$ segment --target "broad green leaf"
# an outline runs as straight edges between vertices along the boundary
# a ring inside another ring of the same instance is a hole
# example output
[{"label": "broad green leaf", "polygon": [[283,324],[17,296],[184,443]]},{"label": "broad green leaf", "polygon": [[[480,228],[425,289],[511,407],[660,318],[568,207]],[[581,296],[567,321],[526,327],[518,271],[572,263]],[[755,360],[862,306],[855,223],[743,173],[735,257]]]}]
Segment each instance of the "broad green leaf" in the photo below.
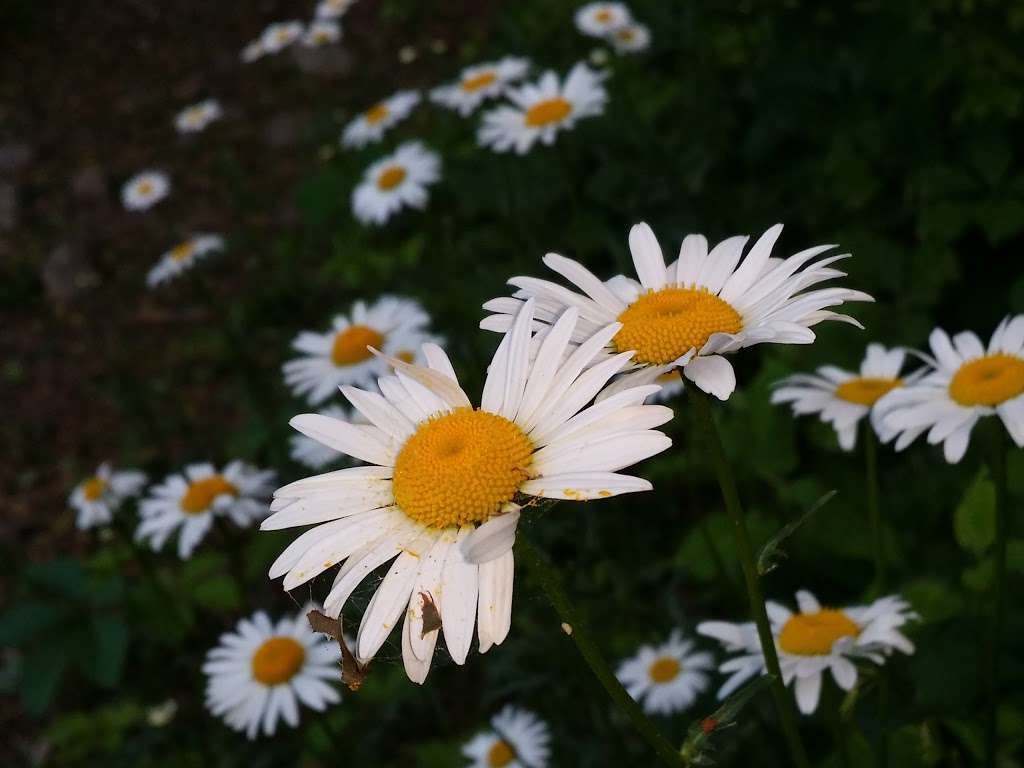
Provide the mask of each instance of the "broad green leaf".
[{"label": "broad green leaf", "polygon": [[956,539],[960,546],[977,556],[981,556],[993,542],[995,534],[995,487],[984,470],[980,470],[964,494],[954,513],[954,531]]}]

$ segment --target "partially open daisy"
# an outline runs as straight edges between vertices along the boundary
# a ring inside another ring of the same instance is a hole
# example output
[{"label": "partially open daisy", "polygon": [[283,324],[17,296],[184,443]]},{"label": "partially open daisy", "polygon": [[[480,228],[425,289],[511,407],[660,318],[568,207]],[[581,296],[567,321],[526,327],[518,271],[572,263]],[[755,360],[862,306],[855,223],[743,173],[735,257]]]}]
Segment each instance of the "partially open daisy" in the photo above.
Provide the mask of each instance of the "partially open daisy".
[{"label": "partially open daisy", "polygon": [[122,203],[127,210],[136,211],[146,210],[166,197],[170,190],[170,181],[167,175],[158,171],[149,170],[140,173],[128,180],[122,188],[121,195]]},{"label": "partially open daisy", "polygon": [[178,133],[194,133],[203,131],[208,125],[221,117],[223,111],[218,101],[214,99],[208,99],[192,105],[179,112],[175,119],[175,125]]},{"label": "partially open daisy", "polygon": [[501,153],[512,150],[523,155],[538,141],[547,145],[552,145],[559,131],[573,128],[578,120],[602,114],[607,100],[607,93],[602,84],[604,75],[591,69],[581,62],[576,64],[562,83],[554,72],[546,72],[537,83],[530,83],[508,90],[507,95],[513,105],[500,106],[484,114],[477,138],[480,145]]},{"label": "partially open daisy", "polygon": [[135,535],[136,541],[147,541],[153,550],[160,550],[175,531],[180,531],[177,546],[179,557],[186,560],[209,530],[216,516],[228,516],[237,526],[246,527],[264,518],[268,512],[267,503],[275,478],[274,471],[259,470],[239,461],[233,461],[220,471],[208,463],[188,465],[181,474],[171,474],[160,484],[150,488],[150,496],[142,501],[139,508],[140,522]]},{"label": "partially open daisy", "polygon": [[641,702],[645,713],[667,715],[684,711],[691,707],[700,693],[707,689],[710,681],[707,671],[715,666],[710,652],[694,652],[694,642],[684,639],[680,630],[674,630],[665,644],[655,646],[645,645],[640,648],[635,656],[620,663],[616,674],[631,696]]},{"label": "partially open daisy", "polygon": [[349,123],[344,130],[341,137],[342,146],[350,148],[359,148],[381,140],[385,132],[406,118],[420,101],[420,94],[414,91],[401,91],[373,105]]},{"label": "partially open daisy", "polygon": [[510,84],[523,78],[528,71],[529,61],[525,58],[507,57],[499,61],[481,64],[466,68],[461,74],[458,81],[433,89],[430,94],[431,100],[457,112],[463,116],[468,116],[487,99],[493,98],[502,94]]},{"label": "partially open daisy", "polygon": [[264,53],[278,53],[294,43],[302,37],[305,27],[301,21],[293,20],[273,23],[267,26],[259,39]]},{"label": "partially open daisy", "polygon": [[355,0],[322,0],[316,5],[315,16],[319,19],[337,19],[343,16],[355,2]]},{"label": "partially open daisy", "polygon": [[632,22],[609,34],[608,38],[615,50],[620,53],[637,53],[645,50],[650,46],[651,34],[649,28],[645,25],[636,22]]},{"label": "partially open daisy", "polygon": [[[909,622],[917,618],[906,601],[894,595],[881,598],[868,605],[838,609],[823,607],[809,591],[799,591],[796,596],[799,609],[796,613],[773,601],[765,602],[785,684],[792,683],[800,712],[807,714],[815,712],[819,698],[823,673],[827,670],[841,689],[848,691],[856,684],[858,673],[854,662],[869,661],[880,666],[896,650],[906,654],[914,653],[914,644],[899,630]],[[755,624],[712,621],[698,625],[697,632],[722,642],[726,651],[739,654],[720,665],[720,672],[732,674],[717,694],[722,700],[750,678],[766,672]]]},{"label": "partially open daisy", "polygon": [[[683,240],[679,259],[666,267],[660,246],[649,226],[643,222],[630,229],[629,244],[639,281],[620,275],[603,283],[580,263],[553,253],[544,257],[544,263],[583,292],[575,293],[556,283],[529,277],[514,277],[508,282],[519,289],[513,296],[489,301],[483,307],[494,313],[480,322],[483,329],[505,331],[525,299],[536,298],[538,322],[548,324],[568,306],[578,307],[581,317],[575,341],[616,319],[622,328],[609,344],[609,353],[635,350],[634,369],[655,368],[659,376],[681,366],[685,376],[703,390],[725,401],[735,389],[735,374],[724,354],[760,343],[807,344],[815,340],[811,327],[825,320],[842,320],[861,327],[854,319],[825,309],[851,301],[872,301],[864,292],[836,287],[806,291],[810,287],[845,274],[829,266],[848,254],[813,260],[834,245],[816,246],[784,259],[771,258],[771,251],[783,228],[778,223],[761,236],[739,263],[748,237],[731,237],[710,250],[703,235],[689,235]],[[631,386],[637,373],[624,376],[617,386]]]},{"label": "partially open daisy", "polygon": [[207,677],[206,705],[211,713],[223,719],[228,726],[253,740],[260,731],[266,736],[272,736],[281,720],[294,729],[299,723],[299,703],[319,712],[342,699],[337,690],[325,681],[338,680],[338,664],[340,653],[337,643],[310,630],[304,611],[293,617],[282,618],[275,625],[264,611],[258,611],[250,618],[239,621],[234,630],[221,635],[219,644],[208,652],[202,670]]},{"label": "partially open daisy", "polygon": [[585,35],[603,38],[631,23],[631,15],[627,7],[621,3],[613,2],[592,2],[579,7],[575,14],[575,23],[578,30]]},{"label": "partially open daisy", "polygon": [[987,349],[976,334],[967,330],[950,338],[942,329],[934,329],[929,340],[934,360],[934,369],[911,385],[887,394],[877,405],[881,424],[899,434],[894,447],[900,451],[926,431],[929,444],[942,442],[947,463],[957,463],[966,451],[972,429],[981,417],[998,416],[1016,445],[1024,448],[1024,314],[1005,318],[994,331]]},{"label": "partially open daisy", "polygon": [[147,275],[147,285],[152,287],[171,280],[175,278],[192,267],[197,261],[209,253],[224,249],[224,240],[221,236],[213,234],[198,234],[179,243],[162,255],[160,259]]},{"label": "partially open daisy", "polygon": [[319,47],[331,44],[337,42],[341,37],[341,27],[337,22],[328,20],[317,20],[310,23],[303,37],[302,42],[305,47]]},{"label": "partially open daisy", "polygon": [[550,759],[550,730],[546,723],[530,711],[508,705],[491,719],[491,729],[478,734],[462,747],[463,755],[471,761],[466,768],[546,768]]},{"label": "partially open daisy", "polygon": [[586,407],[633,354],[628,352],[594,364],[604,346],[620,327],[613,322],[575,348],[569,343],[578,317],[575,309],[567,310],[546,334],[532,334],[533,302],[527,302],[500,344],[488,369],[480,407],[475,409],[459,385],[448,357],[437,345],[424,346],[428,368],[389,359],[396,373],[377,380],[382,395],[346,386],[341,391],[373,426],[360,427],[315,414],[298,415],[290,422],[299,431],[368,464],[301,480],[277,490],[264,531],[319,523],[296,539],[269,569],[271,578],[283,577],[284,589],[292,589],[344,562],[324,603],[327,614],[337,616],[357,585],[374,569],[395,559],[361,619],[355,655],[363,661],[372,658],[404,614],[402,647],[407,676],[421,683],[428,673],[439,630],[424,627],[424,607],[437,608],[449,654],[458,665],[466,662],[476,620],[481,654],[505,639],[510,627],[515,532],[521,504],[533,497],[582,501],[651,489],[649,482],[618,471],[668,448],[671,439],[654,429],[672,418],[670,408],[641,404],[657,385],[635,388]]},{"label": "partially open daisy", "polygon": [[103,463],[94,474],[75,487],[67,502],[77,511],[76,525],[79,529],[84,530],[109,523],[124,500],[139,493],[146,481],[146,476],[143,472],[135,470],[124,470],[114,471],[109,463]]},{"label": "partially open daisy", "polygon": [[418,142],[408,142],[403,144],[392,154],[377,161],[367,168],[363,180],[354,190],[352,196],[353,215],[364,224],[382,225],[403,208],[424,209],[429,199],[427,187],[440,179],[441,157]]}]

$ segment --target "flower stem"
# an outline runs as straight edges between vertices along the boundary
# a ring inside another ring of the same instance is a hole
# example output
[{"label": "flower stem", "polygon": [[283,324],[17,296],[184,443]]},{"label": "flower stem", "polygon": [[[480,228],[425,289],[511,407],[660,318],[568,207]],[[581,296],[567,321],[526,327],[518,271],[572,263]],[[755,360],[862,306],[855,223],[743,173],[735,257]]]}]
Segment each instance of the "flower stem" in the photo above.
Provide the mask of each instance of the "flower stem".
[{"label": "flower stem", "polygon": [[1006,436],[1001,422],[997,417],[992,420],[995,434],[991,459],[991,471],[996,493],[993,592],[993,613],[991,625],[990,651],[988,655],[986,675],[989,700],[986,727],[986,765],[992,768],[997,765],[998,749],[998,693],[1000,652],[1003,630],[1003,617],[1005,610],[1006,559],[1008,534],[1007,513],[1007,445]]},{"label": "flower stem", "polygon": [[567,627],[567,631],[588,666],[614,703],[629,720],[638,733],[646,740],[664,765],[676,768],[682,765],[681,755],[645,715],[639,706],[617,679],[587,630],[580,615],[567,596],[560,573],[546,556],[530,542],[520,529],[517,535],[515,546],[516,554],[540,585],[555,611]]},{"label": "flower stem", "polygon": [[736,547],[743,573],[752,616],[756,625],[767,671],[773,678],[770,687],[779,719],[789,750],[793,765],[797,768],[809,768],[809,761],[799,734],[792,700],[785,687],[769,622],[753,553],[733,473],[725,454],[707,395],[691,384],[687,389],[699,423],[704,431],[727,513],[732,523]]},{"label": "flower stem", "polygon": [[883,533],[881,523],[878,476],[878,442],[869,419],[864,419],[865,464],[866,468],[866,490],[868,510],[873,542],[874,569],[874,582],[872,586],[872,594],[876,596],[881,594],[885,589],[885,563]]}]

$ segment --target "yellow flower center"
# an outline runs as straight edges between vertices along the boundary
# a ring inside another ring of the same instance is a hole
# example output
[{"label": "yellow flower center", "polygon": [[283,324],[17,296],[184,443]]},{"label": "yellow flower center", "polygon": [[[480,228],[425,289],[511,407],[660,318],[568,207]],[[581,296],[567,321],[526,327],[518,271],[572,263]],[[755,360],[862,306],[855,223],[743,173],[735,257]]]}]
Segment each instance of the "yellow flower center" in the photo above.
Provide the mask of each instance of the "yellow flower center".
[{"label": "yellow flower center", "polygon": [[396,165],[387,168],[379,174],[377,181],[378,188],[383,191],[387,191],[396,187],[404,181],[407,175],[406,168]]},{"label": "yellow flower center", "polygon": [[478,74],[472,77],[463,80],[461,86],[464,91],[472,93],[481,89],[493,83],[497,79],[497,75],[492,69]]},{"label": "yellow flower center", "polygon": [[205,109],[202,107],[191,107],[186,111],[185,118],[185,122],[190,125],[196,125],[201,122],[205,114]]},{"label": "yellow flower center", "polygon": [[525,117],[525,124],[530,127],[541,127],[563,121],[572,111],[572,106],[565,98],[555,97],[537,103],[528,110]]},{"label": "yellow flower center", "polygon": [[216,498],[223,494],[238,495],[237,487],[220,475],[214,475],[191,483],[181,500],[180,505],[184,512],[191,514],[198,514],[207,510]]},{"label": "yellow flower center", "polygon": [[83,482],[83,494],[88,501],[96,501],[103,495],[107,487],[107,482],[99,477],[95,476]]},{"label": "yellow flower center", "polygon": [[147,196],[153,193],[154,189],[152,182],[145,180],[138,184],[137,189],[138,194],[145,196]]},{"label": "yellow flower center", "polygon": [[494,413],[461,407],[450,413],[436,416],[420,424],[399,452],[394,467],[393,486],[396,503],[407,516],[424,525],[438,528],[484,522],[511,500],[527,477],[533,446],[523,431],[514,423]]},{"label": "yellow flower center", "polygon": [[857,377],[841,383],[836,389],[835,394],[837,398],[860,405],[871,406],[884,395],[893,389],[902,386],[902,380],[898,378],[862,377]]},{"label": "yellow flower center", "polygon": [[654,661],[650,666],[648,672],[652,681],[659,684],[663,684],[674,680],[678,675],[682,668],[678,660],[672,657],[663,657]]},{"label": "yellow flower center", "polygon": [[385,119],[389,113],[388,107],[383,103],[379,103],[366,111],[364,117],[367,123],[374,125]]},{"label": "yellow flower center", "polygon": [[623,326],[612,340],[617,351],[636,350],[634,359],[637,363],[662,365],[673,362],[692,348],[700,349],[714,333],[738,333],[742,328],[742,318],[731,305],[704,289],[670,287],[643,294],[617,318]]},{"label": "yellow flower center", "polygon": [[628,28],[620,30],[616,33],[618,39],[622,42],[627,43],[632,42],[635,36],[635,30]]},{"label": "yellow flower center", "polygon": [[779,647],[788,654],[811,656],[829,654],[835,642],[844,637],[856,637],[860,631],[859,626],[840,610],[823,609],[815,613],[793,615],[783,627],[778,639]]},{"label": "yellow flower center", "polygon": [[194,244],[190,241],[186,241],[177,245],[171,249],[170,254],[173,261],[181,261],[186,259],[192,255],[194,251]]},{"label": "yellow flower center", "polygon": [[369,346],[380,349],[385,339],[384,335],[369,326],[361,325],[353,325],[341,331],[336,335],[332,346],[331,359],[336,366],[346,366],[358,364],[372,357]]},{"label": "yellow flower center", "polygon": [[516,755],[514,750],[505,740],[497,740],[491,747],[487,754],[487,765],[491,768],[504,768],[514,761]]},{"label": "yellow flower center", "polygon": [[253,676],[259,682],[269,686],[285,683],[297,674],[303,665],[306,656],[304,646],[291,637],[278,636],[267,639],[256,651],[251,662]]},{"label": "yellow flower center", "polygon": [[979,358],[963,364],[952,378],[949,387],[949,393],[953,400],[962,406],[994,406],[1012,399],[1024,393],[1024,359],[1003,353],[998,353]]},{"label": "yellow flower center", "polygon": [[606,9],[601,9],[596,12],[594,16],[595,20],[602,24],[607,24],[613,20],[613,14],[610,10]]},{"label": "yellow flower center", "polygon": [[282,44],[288,42],[292,34],[290,30],[283,28],[276,30],[275,36],[277,42]]}]

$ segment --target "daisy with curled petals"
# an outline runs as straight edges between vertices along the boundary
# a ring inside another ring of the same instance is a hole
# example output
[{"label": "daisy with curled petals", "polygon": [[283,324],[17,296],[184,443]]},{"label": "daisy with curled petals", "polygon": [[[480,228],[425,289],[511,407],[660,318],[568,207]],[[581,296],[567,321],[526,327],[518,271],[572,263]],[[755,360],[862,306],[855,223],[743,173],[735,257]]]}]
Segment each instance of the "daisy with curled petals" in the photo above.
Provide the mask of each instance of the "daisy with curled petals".
[{"label": "daisy with curled petals", "polygon": [[622,662],[615,674],[633,698],[642,702],[643,710],[649,714],[669,715],[689,709],[701,692],[707,689],[710,681],[707,673],[714,665],[711,653],[695,652],[693,641],[683,639],[682,632],[674,629],[667,642],[659,646],[643,645],[635,656]]},{"label": "daisy with curled petals", "polygon": [[209,463],[188,465],[182,473],[169,475],[162,483],[151,488],[149,497],[143,500],[139,508],[140,522],[135,535],[136,541],[147,541],[154,551],[161,549],[174,531],[179,531],[177,550],[181,559],[186,559],[209,530],[216,516],[228,516],[237,526],[246,527],[267,515],[267,503],[275,478],[275,472],[257,469],[239,461],[232,461],[220,473]]},{"label": "daisy with curled petals", "polygon": [[337,42],[341,37],[341,27],[337,22],[328,20],[316,20],[309,25],[302,40],[303,45],[307,47],[320,47]]},{"label": "daisy with curled petals", "polygon": [[263,52],[273,54],[278,53],[294,43],[302,37],[305,28],[302,22],[291,20],[293,21],[278,22],[268,25],[259,38]]},{"label": "daisy with curled petals", "polygon": [[592,2],[578,8],[575,14],[575,23],[578,30],[586,36],[604,38],[631,23],[631,15],[627,7],[621,3],[613,2]]},{"label": "daisy with curled petals", "polygon": [[464,117],[469,115],[487,99],[501,95],[510,84],[523,78],[528,71],[529,63],[527,59],[515,57],[507,57],[499,61],[477,65],[464,69],[457,82],[438,87],[429,93],[432,101],[455,111]]},{"label": "daisy with curled petals", "polygon": [[209,651],[202,669],[207,678],[206,705],[211,713],[223,719],[228,726],[253,740],[261,730],[265,736],[272,736],[281,720],[293,728],[298,726],[300,703],[318,712],[342,699],[337,690],[326,682],[338,678],[339,647],[336,643],[310,630],[304,610],[294,617],[281,618],[275,625],[264,611],[259,611],[249,618],[240,620],[234,630],[221,635],[218,645]]},{"label": "daisy with curled petals", "polygon": [[[444,634],[448,652],[457,665],[465,663],[476,622],[481,654],[504,640],[510,628],[513,581],[513,546],[520,505],[533,497],[581,501],[652,489],[648,481],[618,471],[668,448],[672,441],[654,428],[672,418],[668,407],[642,404],[657,385],[634,388],[587,408],[609,379],[629,362],[631,351],[594,363],[619,326],[614,322],[577,346],[570,345],[578,312],[569,308],[545,333],[532,334],[533,302],[526,302],[489,365],[480,407],[476,409],[459,385],[449,359],[438,345],[425,345],[426,368],[390,359],[396,373],[378,379],[381,394],[345,386],[341,391],[373,426],[358,426],[314,414],[299,415],[290,422],[300,432],[368,464],[312,477],[278,489],[263,530],[318,524],[295,539],[270,568],[270,578],[282,578],[286,591],[302,585],[340,562],[342,566],[324,603],[328,615],[337,616],[357,585],[376,568],[393,561],[363,615],[356,641],[356,658],[370,661],[403,616],[402,653],[408,677],[419,684],[427,676],[439,632]],[[424,627],[425,605],[440,612],[441,630]]]},{"label": "daisy with curled petals", "polygon": [[951,338],[941,329],[935,329],[929,339],[935,369],[911,385],[887,394],[877,405],[881,424],[898,434],[895,450],[901,450],[926,431],[929,444],[942,442],[947,463],[957,463],[966,451],[972,429],[983,416],[998,416],[1015,444],[1024,448],[1024,314],[1005,318],[995,330],[986,349],[979,337],[971,331],[960,332]]},{"label": "daisy with curled petals", "polygon": [[353,190],[352,207],[354,216],[362,223],[380,226],[403,208],[424,209],[429,199],[427,186],[436,183],[440,178],[440,157],[419,142],[408,142],[399,146],[394,153],[379,160],[367,168],[363,181]]},{"label": "daisy with curled petals", "polygon": [[135,470],[124,470],[114,471],[109,463],[104,463],[97,469],[96,473],[76,486],[69,498],[69,503],[77,512],[76,525],[81,531],[109,523],[124,500],[139,493],[146,481],[146,476],[143,472]]},{"label": "daisy with curled petals", "polygon": [[523,155],[538,141],[546,145],[552,145],[559,131],[573,128],[578,120],[603,114],[608,95],[602,84],[604,75],[591,69],[582,62],[576,64],[562,83],[554,72],[545,72],[537,83],[528,83],[509,90],[507,95],[512,104],[498,107],[484,114],[482,124],[478,132],[478,143],[497,152],[513,151]]},{"label": "daisy with curled petals", "polygon": [[471,761],[466,768],[546,768],[550,759],[550,730],[546,723],[530,711],[508,705],[491,719],[491,729],[478,734],[462,747],[462,754]]},{"label": "daisy with curled petals", "polygon": [[224,240],[221,236],[213,234],[203,234],[194,236],[178,244],[162,255],[160,259],[147,275],[147,285],[152,287],[171,280],[175,278],[192,267],[196,262],[207,254],[224,248]]},{"label": "daisy with curled petals", "polygon": [[[801,591],[797,593],[798,612],[794,613],[780,604],[768,601],[766,606],[785,684],[792,683],[798,707],[803,714],[812,714],[817,707],[824,672],[829,671],[838,686],[845,691],[851,690],[857,682],[858,672],[854,662],[868,661],[881,666],[894,651],[912,655],[915,646],[900,630],[909,622],[918,618],[902,598],[892,595],[878,599],[869,605],[837,609],[822,607],[811,592]],[[720,672],[732,674],[717,694],[723,700],[749,678],[766,672],[755,625],[751,622],[735,624],[710,620],[699,625],[697,631],[722,643],[726,651],[739,654],[720,665]]]},{"label": "daisy with curled petals", "polygon": [[570,305],[579,309],[581,319],[574,342],[616,319],[622,327],[609,344],[610,354],[633,349],[632,373],[623,377],[616,386],[632,386],[636,377],[643,381],[682,366],[684,376],[704,391],[725,401],[735,389],[735,374],[724,354],[760,343],[807,344],[815,340],[811,327],[825,320],[842,320],[860,327],[856,320],[826,309],[850,301],[872,301],[871,297],[860,291],[836,287],[806,290],[820,283],[846,274],[829,266],[849,254],[814,259],[835,246],[816,246],[784,259],[771,257],[771,251],[782,230],[781,223],[772,227],[758,239],[740,263],[747,237],[731,237],[710,249],[703,235],[689,235],[683,240],[679,259],[666,267],[660,246],[649,226],[643,222],[630,229],[629,244],[639,281],[620,275],[604,283],[581,264],[557,254],[547,254],[543,262],[583,292],[577,293],[553,282],[529,277],[514,277],[508,282],[519,289],[512,297],[495,299],[483,306],[494,314],[480,322],[483,329],[505,331],[525,299],[536,298],[538,322],[548,324]]},{"label": "daisy with curled petals", "polygon": [[148,170],[136,175],[127,181],[122,188],[121,195],[122,203],[127,210],[134,211],[142,211],[149,208],[166,197],[169,193],[171,184],[167,175],[158,171]]},{"label": "daisy with curled petals", "polygon": [[619,53],[637,53],[645,50],[650,46],[651,36],[649,28],[645,25],[634,22],[633,22],[609,34],[608,38],[615,50]]},{"label": "daisy with curled petals", "polygon": [[322,0],[316,5],[315,15],[317,19],[337,19],[343,16],[355,2],[355,0]]},{"label": "daisy with curled petals", "polygon": [[340,385],[372,386],[376,378],[390,372],[386,360],[373,355],[369,348],[377,349],[387,355],[413,361],[422,344],[432,340],[425,329],[431,319],[417,302],[405,298],[385,296],[370,304],[360,301],[354,303],[348,315],[338,315],[333,319],[331,328],[324,333],[302,332],[294,339],[292,347],[305,355],[288,362],[283,366],[285,380],[295,395],[305,398],[312,405],[318,405],[334,394]]},{"label": "daisy with curled petals", "polygon": [[358,149],[381,140],[385,132],[406,118],[420,101],[420,94],[414,91],[401,91],[375,104],[349,123],[344,130],[341,137],[341,146]]},{"label": "daisy with curled petals", "polygon": [[221,117],[223,111],[218,101],[214,99],[208,99],[190,106],[179,112],[175,119],[175,125],[178,133],[195,133],[203,131],[208,125]]}]

